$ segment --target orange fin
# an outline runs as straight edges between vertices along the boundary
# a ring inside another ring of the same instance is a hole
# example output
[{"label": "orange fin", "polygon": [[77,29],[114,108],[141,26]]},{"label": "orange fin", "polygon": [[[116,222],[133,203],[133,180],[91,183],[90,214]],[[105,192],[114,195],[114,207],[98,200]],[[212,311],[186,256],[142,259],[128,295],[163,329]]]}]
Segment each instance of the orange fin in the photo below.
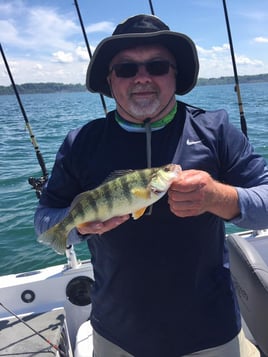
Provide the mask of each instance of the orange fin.
[{"label": "orange fin", "polygon": [[89,222],[83,222],[85,223],[81,223],[76,226],[78,228],[82,228],[87,226]]},{"label": "orange fin", "polygon": [[132,194],[140,198],[147,199],[149,199],[151,194],[151,191],[147,189],[141,188],[135,188],[131,190]]},{"label": "orange fin", "polygon": [[143,208],[142,208],[132,213],[133,220],[134,218],[135,220],[140,218],[144,213],[146,209],[146,207],[145,207]]}]

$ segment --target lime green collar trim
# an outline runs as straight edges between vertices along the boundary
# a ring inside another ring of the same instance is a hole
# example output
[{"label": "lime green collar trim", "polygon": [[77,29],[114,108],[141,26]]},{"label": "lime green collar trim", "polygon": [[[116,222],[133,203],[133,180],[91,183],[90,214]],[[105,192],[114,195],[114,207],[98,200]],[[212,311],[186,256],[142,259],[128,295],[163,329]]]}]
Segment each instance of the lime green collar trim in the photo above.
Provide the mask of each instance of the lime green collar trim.
[{"label": "lime green collar trim", "polygon": [[[160,129],[164,127],[170,123],[174,118],[177,111],[177,102],[172,109],[166,116],[159,120],[151,123],[151,127],[152,129],[157,128],[155,129]],[[115,118],[119,125],[125,128],[127,127],[137,128],[143,128],[145,124],[143,123],[136,123],[130,122],[126,120],[119,115],[117,111],[115,113]]]}]

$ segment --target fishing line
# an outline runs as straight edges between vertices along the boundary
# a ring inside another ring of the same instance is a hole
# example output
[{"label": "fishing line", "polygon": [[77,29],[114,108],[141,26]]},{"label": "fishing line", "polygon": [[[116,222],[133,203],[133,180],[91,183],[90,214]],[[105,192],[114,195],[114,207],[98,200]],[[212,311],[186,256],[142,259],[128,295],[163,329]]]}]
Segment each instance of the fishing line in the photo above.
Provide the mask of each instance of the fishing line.
[{"label": "fishing line", "polygon": [[7,71],[14,91],[22,114],[23,115],[27,130],[28,130],[30,137],[31,142],[34,148],[38,161],[39,164],[41,168],[43,176],[38,179],[31,177],[28,180],[29,183],[36,192],[37,197],[40,198],[41,193],[43,186],[46,182],[48,179],[48,173],[46,168],[45,163],[34,135],[29,121],[27,116],[23,105],[19,94],[15,83],[10,69],[1,44],[0,42],[0,49],[5,65]]},{"label": "fishing line", "polygon": [[[92,58],[92,54],[90,48],[86,33],[83,22],[79,7],[78,2],[77,0],[74,0],[74,2],[77,12],[80,24],[84,38],[86,45],[87,49],[90,59]],[[102,104],[105,114],[106,116],[108,111],[107,110],[106,104],[104,98],[104,97],[101,93],[100,96]]]},{"label": "fishing line", "polygon": [[65,352],[60,349],[60,347],[54,344],[50,341],[44,336],[32,327],[22,319],[14,312],[8,308],[1,302],[0,301],[0,306],[1,306],[8,312],[18,320],[24,325],[34,332],[34,333],[40,337],[54,349],[60,353],[62,357],[63,356],[66,356]]},{"label": "fishing line", "polygon": [[247,127],[246,120],[244,115],[243,106],[240,90],[239,81],[236,64],[234,51],[232,38],[227,8],[225,0],[223,0],[223,4],[225,17],[226,24],[228,35],[230,47],[232,62],[234,74],[235,82],[235,92],[237,93],[238,103],[240,115],[240,121],[241,129],[245,136],[248,137],[247,134]]}]

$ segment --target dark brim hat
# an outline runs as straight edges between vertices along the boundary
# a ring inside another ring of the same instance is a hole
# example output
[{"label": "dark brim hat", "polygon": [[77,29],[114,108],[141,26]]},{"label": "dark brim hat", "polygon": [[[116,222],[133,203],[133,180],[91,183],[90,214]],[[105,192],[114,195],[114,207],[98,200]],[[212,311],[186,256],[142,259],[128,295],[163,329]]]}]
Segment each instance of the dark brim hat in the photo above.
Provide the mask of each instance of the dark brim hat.
[{"label": "dark brim hat", "polygon": [[127,19],[126,21],[118,25],[112,35],[100,42],[95,50],[88,67],[86,78],[86,85],[88,90],[92,92],[96,92],[112,97],[109,85],[107,81],[107,77],[109,73],[109,65],[113,57],[122,50],[142,45],[148,45],[155,44],[162,45],[170,51],[175,58],[177,67],[176,84],[176,94],[181,95],[188,93],[196,85],[199,68],[198,58],[196,48],[192,40],[187,36],[181,33],[170,31],[169,27],[161,21],[158,17],[151,15],[137,15]]}]

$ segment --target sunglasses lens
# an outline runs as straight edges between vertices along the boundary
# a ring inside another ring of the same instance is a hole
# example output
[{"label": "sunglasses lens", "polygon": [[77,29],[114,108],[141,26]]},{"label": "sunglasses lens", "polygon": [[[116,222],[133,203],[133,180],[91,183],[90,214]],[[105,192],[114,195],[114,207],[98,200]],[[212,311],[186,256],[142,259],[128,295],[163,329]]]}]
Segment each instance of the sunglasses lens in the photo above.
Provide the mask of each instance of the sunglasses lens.
[{"label": "sunglasses lens", "polygon": [[126,78],[130,78],[135,76],[138,72],[140,66],[144,65],[149,75],[155,76],[159,76],[167,74],[169,72],[169,68],[171,65],[169,61],[165,60],[154,60],[156,61],[151,61],[143,63],[137,63],[133,62],[125,63],[121,63],[113,65],[112,70],[114,70],[117,77]]},{"label": "sunglasses lens", "polygon": [[146,63],[146,69],[149,74],[152,75],[158,76],[159,75],[163,75],[167,74],[169,70],[170,64],[168,61],[162,60],[163,61],[158,60],[160,61],[153,61]]},{"label": "sunglasses lens", "polygon": [[135,76],[138,71],[138,64],[136,63],[120,63],[122,64],[117,64],[113,66],[113,68],[115,71],[117,77],[128,78]]}]

